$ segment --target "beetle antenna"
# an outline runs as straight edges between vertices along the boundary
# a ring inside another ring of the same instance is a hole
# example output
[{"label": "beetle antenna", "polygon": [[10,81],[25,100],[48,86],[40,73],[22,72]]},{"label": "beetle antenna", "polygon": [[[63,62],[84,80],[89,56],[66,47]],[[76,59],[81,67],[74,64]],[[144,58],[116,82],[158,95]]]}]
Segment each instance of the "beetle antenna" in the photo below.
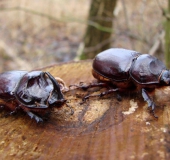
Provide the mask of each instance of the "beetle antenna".
[{"label": "beetle antenna", "polygon": [[76,86],[74,87],[78,87],[71,90],[74,90],[80,88],[84,90],[87,90],[88,88],[99,87],[106,87],[109,85],[107,83],[99,82],[95,83],[97,82],[87,84],[87,86],[84,82],[80,82],[79,85],[70,85],[69,88],[70,90],[70,88]]},{"label": "beetle antenna", "polygon": [[82,104],[86,102],[86,100],[90,98],[91,97],[99,97],[100,98],[106,95],[119,91],[119,88],[112,88],[114,89],[110,89],[100,93],[101,94],[96,94],[92,95],[92,94],[87,95],[84,97],[83,98],[81,103],[79,104]]}]

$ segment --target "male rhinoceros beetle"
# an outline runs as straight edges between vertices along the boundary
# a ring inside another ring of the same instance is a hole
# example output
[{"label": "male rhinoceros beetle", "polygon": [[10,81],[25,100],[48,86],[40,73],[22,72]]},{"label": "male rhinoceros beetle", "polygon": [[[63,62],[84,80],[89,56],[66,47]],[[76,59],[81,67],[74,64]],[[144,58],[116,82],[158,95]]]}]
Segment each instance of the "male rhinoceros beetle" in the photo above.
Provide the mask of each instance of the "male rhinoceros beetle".
[{"label": "male rhinoceros beetle", "polygon": [[[100,53],[94,58],[93,65],[92,73],[93,75],[100,83],[93,83],[88,86],[83,86],[82,84],[81,88],[86,89],[91,87],[100,86],[112,86],[112,89],[109,90],[100,94],[100,96],[102,96],[109,93],[117,91],[123,91],[129,89],[136,89],[141,90],[144,100],[148,103],[148,107],[151,107],[151,111],[156,118],[154,111],[155,105],[148,94],[149,91],[153,91],[156,87],[166,86],[170,85],[170,71],[166,69],[165,65],[161,61],[154,57],[150,55],[146,54],[141,54],[135,51],[123,49],[116,48],[114,49],[109,49]],[[90,95],[85,97],[84,96],[84,100],[90,97]]]},{"label": "male rhinoceros beetle", "polygon": [[60,86],[56,79],[49,73],[48,72],[36,71],[26,72],[28,71],[9,71],[0,74],[0,104],[1,108],[4,107],[11,110],[10,114],[14,113],[19,109],[23,109],[30,117],[35,119],[38,123],[39,122],[44,120],[35,114],[36,113],[40,114],[42,113],[46,113],[50,111],[53,107],[60,107],[66,102],[60,89]]}]

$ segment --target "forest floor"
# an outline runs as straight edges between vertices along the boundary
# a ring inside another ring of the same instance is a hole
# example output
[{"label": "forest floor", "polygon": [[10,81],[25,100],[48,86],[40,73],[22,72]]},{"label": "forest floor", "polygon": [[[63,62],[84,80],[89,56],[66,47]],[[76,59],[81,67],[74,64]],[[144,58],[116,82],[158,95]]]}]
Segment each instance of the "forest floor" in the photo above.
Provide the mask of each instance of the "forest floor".
[{"label": "forest floor", "polygon": [[[8,70],[30,70],[47,66],[55,63],[73,61],[78,55],[80,47],[83,43],[83,39],[87,25],[86,21],[88,16],[88,12],[90,5],[90,0],[70,0],[69,2],[66,0],[51,0],[47,1],[37,0],[38,1],[30,0],[29,1],[23,0],[18,0],[17,2],[14,0],[3,1],[0,2],[0,45],[0,57],[1,55],[0,63],[1,65],[0,72]],[[163,37],[164,31],[163,27],[164,19],[162,14],[161,7],[166,8],[168,2],[158,0],[150,1],[142,0],[134,0],[130,1],[126,0],[119,0],[114,13],[115,18],[113,20],[114,28],[114,32],[112,36],[112,47],[118,47],[132,49],[144,53],[160,54],[163,59]],[[160,1],[161,4],[157,3]]]}]

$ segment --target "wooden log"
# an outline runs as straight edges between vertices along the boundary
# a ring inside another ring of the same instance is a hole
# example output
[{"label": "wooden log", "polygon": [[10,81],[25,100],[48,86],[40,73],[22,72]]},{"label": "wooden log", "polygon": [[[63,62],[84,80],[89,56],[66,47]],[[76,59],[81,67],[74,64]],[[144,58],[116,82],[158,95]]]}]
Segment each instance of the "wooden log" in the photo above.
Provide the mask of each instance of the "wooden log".
[{"label": "wooden log", "polygon": [[[105,96],[101,98],[95,97],[89,99],[86,103],[80,104],[82,101],[82,97],[88,94],[97,94],[104,90],[103,88],[95,88],[85,91],[78,89],[64,93],[69,105],[73,108],[74,113],[72,116],[70,108],[65,105],[60,110],[54,109],[51,114],[49,120],[41,124],[37,124],[35,121],[30,119],[25,113],[21,112],[14,116],[10,116],[6,118],[2,115],[7,112],[1,112],[0,125],[1,123],[0,134],[0,159],[57,159],[72,160],[81,159],[96,160],[105,159],[109,160],[116,159],[170,159],[170,108],[169,110],[170,102],[169,98],[170,92],[170,87],[165,87],[161,89],[157,89],[153,95],[154,100],[157,106],[155,113],[159,117],[157,121],[147,110],[147,104],[143,99],[140,93],[132,93],[128,91],[125,93],[121,93],[122,100],[118,102],[116,93]],[[62,78],[68,86],[72,84],[79,84],[79,82],[89,83],[95,80],[94,79],[91,74],[91,61],[81,61],[79,62],[75,62],[51,66],[43,69],[45,71],[49,71],[53,76]]]}]

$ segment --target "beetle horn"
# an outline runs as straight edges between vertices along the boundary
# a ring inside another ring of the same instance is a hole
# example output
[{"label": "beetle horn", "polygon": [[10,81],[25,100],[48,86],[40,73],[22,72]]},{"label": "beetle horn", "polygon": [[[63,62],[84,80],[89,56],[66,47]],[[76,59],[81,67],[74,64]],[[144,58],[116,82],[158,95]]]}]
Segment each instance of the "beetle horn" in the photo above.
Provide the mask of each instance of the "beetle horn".
[{"label": "beetle horn", "polygon": [[170,85],[170,71],[168,70],[164,70],[161,76],[161,81],[168,85]]}]

